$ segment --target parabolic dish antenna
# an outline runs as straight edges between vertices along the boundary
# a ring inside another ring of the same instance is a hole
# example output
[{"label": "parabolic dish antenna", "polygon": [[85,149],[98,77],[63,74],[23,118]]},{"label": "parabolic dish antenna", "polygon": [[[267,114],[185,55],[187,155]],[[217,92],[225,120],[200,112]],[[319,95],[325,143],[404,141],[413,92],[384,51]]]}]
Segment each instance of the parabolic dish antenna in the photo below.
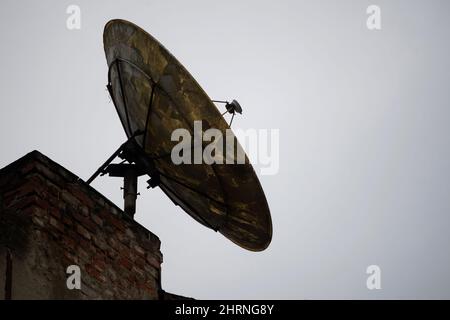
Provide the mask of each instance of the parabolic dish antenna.
[{"label": "parabolic dish antenna", "polygon": [[[172,201],[200,223],[207,227],[219,232],[239,246],[252,251],[263,251],[269,244],[272,237],[272,224],[269,208],[262,187],[244,151],[245,164],[222,164],[190,163],[175,164],[171,158],[171,150],[180,142],[171,140],[171,136],[175,129],[185,129],[194,137],[194,121],[201,121],[203,132],[210,128],[218,129],[224,137],[235,139],[234,152],[243,152],[242,148],[231,131],[229,126],[213,102],[180,62],[152,36],[134,24],[123,20],[112,20],[106,24],[103,36],[104,48],[109,69],[107,86],[128,139],[87,182],[89,183],[100,174],[123,177],[124,183],[125,213],[134,214],[137,188],[137,177],[141,175],[150,175],[149,187],[159,186]],[[243,113],[238,101],[234,100],[226,106],[228,113]],[[202,142],[191,150],[193,155],[196,148],[203,149],[211,142]],[[117,155],[125,160],[119,164],[110,164]],[[224,157],[229,157],[228,152]]]}]

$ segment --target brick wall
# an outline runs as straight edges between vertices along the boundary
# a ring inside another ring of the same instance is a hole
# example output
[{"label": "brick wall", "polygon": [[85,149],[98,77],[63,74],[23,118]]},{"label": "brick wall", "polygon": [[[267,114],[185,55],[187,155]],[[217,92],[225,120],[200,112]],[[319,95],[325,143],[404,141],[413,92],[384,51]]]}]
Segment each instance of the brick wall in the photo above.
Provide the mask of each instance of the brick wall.
[{"label": "brick wall", "polygon": [[[92,188],[81,181],[76,176],[35,150],[0,171],[0,299],[9,295],[14,299],[145,299],[171,298],[171,295],[161,290],[161,268],[162,258],[159,239]],[[69,265],[79,265],[81,272],[81,290],[69,290],[66,285],[67,276],[66,270]]]}]

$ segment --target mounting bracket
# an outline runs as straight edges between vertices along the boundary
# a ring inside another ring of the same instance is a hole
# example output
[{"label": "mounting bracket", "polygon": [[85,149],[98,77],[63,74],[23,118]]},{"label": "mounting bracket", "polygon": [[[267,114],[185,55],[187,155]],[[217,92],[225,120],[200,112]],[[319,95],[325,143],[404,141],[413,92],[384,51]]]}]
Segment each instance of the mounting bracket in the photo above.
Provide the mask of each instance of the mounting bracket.
[{"label": "mounting bracket", "polygon": [[[133,217],[136,211],[136,206],[138,177],[147,173],[148,169],[133,162],[133,159],[136,157],[132,154],[134,149],[135,138],[143,134],[142,132],[136,132],[109,157],[86,182],[87,184],[91,184],[98,176],[108,174],[113,177],[123,177],[124,181],[123,189],[124,205],[124,212],[129,216]],[[117,156],[125,160],[121,163],[117,164],[110,164]],[[130,163],[123,163],[126,161]]]}]

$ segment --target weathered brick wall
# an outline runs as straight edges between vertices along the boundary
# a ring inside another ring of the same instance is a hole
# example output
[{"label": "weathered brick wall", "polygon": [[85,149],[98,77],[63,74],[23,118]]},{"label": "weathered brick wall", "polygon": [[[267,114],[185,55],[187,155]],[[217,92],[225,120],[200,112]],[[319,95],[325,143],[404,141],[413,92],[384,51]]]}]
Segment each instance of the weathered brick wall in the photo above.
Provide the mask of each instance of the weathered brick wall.
[{"label": "weathered brick wall", "polygon": [[[160,283],[162,258],[159,238],[127,216],[117,207],[71,173],[38,152],[35,151],[0,170],[0,298],[9,291],[12,299],[156,299],[164,296]],[[66,285],[66,270],[69,265],[78,265],[81,270],[81,290],[69,290]]]}]

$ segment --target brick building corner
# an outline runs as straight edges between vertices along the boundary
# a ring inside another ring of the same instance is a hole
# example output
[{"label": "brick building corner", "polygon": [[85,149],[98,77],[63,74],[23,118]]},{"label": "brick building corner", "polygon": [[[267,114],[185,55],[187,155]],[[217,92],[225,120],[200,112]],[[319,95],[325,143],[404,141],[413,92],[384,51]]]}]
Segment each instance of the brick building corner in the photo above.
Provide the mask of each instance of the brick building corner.
[{"label": "brick building corner", "polygon": [[[0,170],[0,299],[176,299],[181,297],[164,292],[161,287],[161,269],[162,257],[159,238],[128,216],[119,208],[75,175],[37,151],[34,151]],[[68,289],[66,282],[70,274],[66,274],[69,265],[79,266],[81,273],[81,289]]]}]

